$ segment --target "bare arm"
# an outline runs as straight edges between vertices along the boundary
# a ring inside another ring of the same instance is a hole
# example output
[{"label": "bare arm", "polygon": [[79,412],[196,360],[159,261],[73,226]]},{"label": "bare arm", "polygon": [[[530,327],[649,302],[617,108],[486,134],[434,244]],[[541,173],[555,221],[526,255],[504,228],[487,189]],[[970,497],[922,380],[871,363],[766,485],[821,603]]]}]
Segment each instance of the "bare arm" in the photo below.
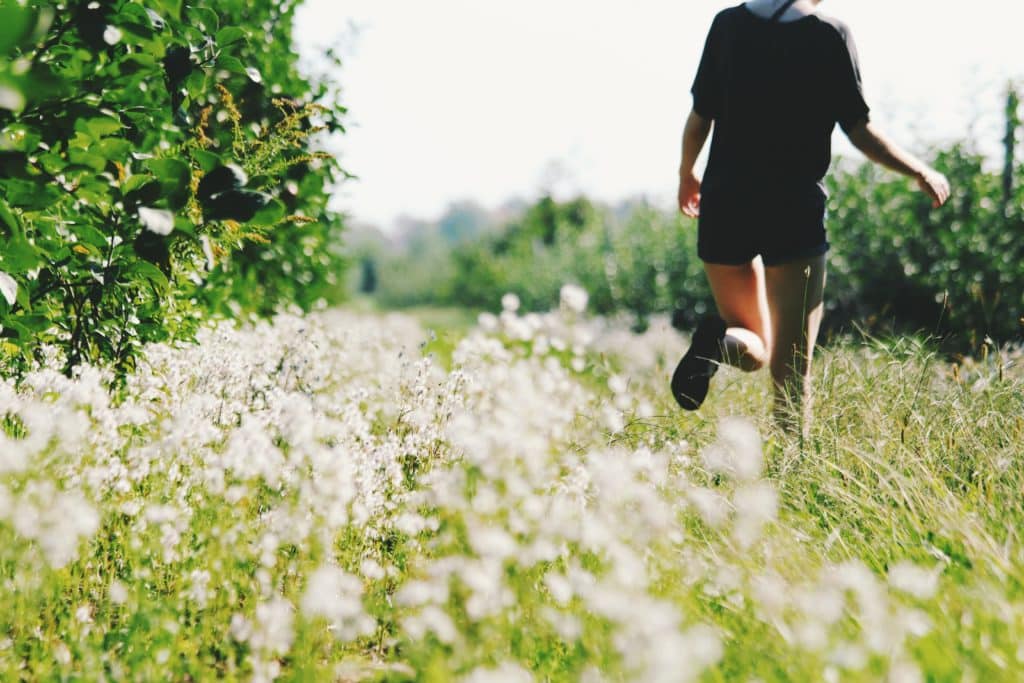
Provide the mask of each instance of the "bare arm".
[{"label": "bare arm", "polygon": [[700,191],[701,181],[694,172],[694,166],[710,132],[712,125],[712,121],[704,118],[695,112],[691,111],[686,122],[683,135],[682,152],[682,162],[679,170],[680,178],[678,197],[680,210],[689,217],[697,217],[699,213]]},{"label": "bare arm", "polygon": [[867,158],[888,168],[916,180],[920,189],[932,198],[935,207],[942,206],[950,196],[950,187],[947,179],[940,173],[894,143],[868,121],[864,121],[849,131],[848,136],[853,145],[863,153]]}]

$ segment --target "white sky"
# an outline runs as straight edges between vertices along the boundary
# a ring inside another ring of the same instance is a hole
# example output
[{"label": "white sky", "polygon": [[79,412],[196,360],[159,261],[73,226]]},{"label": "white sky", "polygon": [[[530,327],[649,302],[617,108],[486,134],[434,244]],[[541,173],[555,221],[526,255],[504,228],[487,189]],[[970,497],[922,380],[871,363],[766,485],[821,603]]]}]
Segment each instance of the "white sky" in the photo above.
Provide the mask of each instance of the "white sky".
[{"label": "white sky", "polygon": [[[434,219],[451,200],[472,198],[491,208],[516,195],[531,199],[547,186],[562,194],[579,191],[608,202],[641,194],[669,206],[674,196],[682,124],[691,104],[690,87],[708,27],[716,11],[735,3],[705,0],[305,0],[295,34],[298,51],[309,57],[330,44],[348,54],[339,77],[350,114],[347,134],[336,143],[346,169],[360,178],[345,184],[336,195],[335,208],[387,230],[399,214]],[[965,135],[972,122],[992,150],[1002,135],[1003,91],[1011,77],[1024,86],[1024,54],[1020,41],[1024,0],[826,0],[821,9],[848,22],[858,45],[866,91],[874,120],[911,146]],[[835,149],[840,154],[855,153],[838,134]]]}]

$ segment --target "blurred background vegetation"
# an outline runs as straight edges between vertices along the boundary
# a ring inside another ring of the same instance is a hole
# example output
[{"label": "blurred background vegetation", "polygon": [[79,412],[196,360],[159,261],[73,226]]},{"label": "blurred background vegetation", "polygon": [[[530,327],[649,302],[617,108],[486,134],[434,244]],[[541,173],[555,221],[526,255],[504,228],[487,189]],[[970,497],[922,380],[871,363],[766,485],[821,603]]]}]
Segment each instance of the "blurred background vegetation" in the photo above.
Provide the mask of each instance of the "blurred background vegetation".
[{"label": "blurred background vegetation", "polygon": [[[827,183],[830,194],[828,228],[831,246],[825,334],[864,331],[871,334],[920,334],[937,337],[948,352],[973,352],[985,344],[1021,342],[1024,323],[1024,190],[1015,142],[1020,137],[1019,98],[1012,86],[1007,95],[1003,168],[992,168],[970,139],[930,153],[931,161],[950,178],[954,193],[947,207],[935,211],[912,182],[855,159],[838,159]],[[349,288],[370,296],[383,307],[454,306],[494,310],[505,292],[517,293],[525,310],[546,310],[557,302],[560,285],[569,281],[587,288],[593,313],[627,316],[638,330],[645,327],[651,314],[668,312],[679,329],[690,329],[713,305],[696,252],[696,222],[638,200],[607,206],[582,197],[559,201],[547,195],[532,203],[512,202],[492,213],[471,202],[453,203],[437,222],[405,220],[393,237],[367,227],[354,229],[348,244],[355,266],[349,276]]]}]

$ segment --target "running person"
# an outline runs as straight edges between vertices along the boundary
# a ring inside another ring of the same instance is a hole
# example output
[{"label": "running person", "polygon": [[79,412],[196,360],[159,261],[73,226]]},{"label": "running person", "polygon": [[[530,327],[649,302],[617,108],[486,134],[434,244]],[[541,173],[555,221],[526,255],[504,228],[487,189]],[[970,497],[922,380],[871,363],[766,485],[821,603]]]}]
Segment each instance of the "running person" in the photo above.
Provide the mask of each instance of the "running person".
[{"label": "running person", "polygon": [[[820,0],[753,0],[718,13],[711,27],[693,86],[693,107],[685,124],[678,196],[680,211],[690,217],[699,217],[698,248],[719,314],[703,319],[694,334],[691,346],[673,374],[671,389],[680,406],[693,411],[704,401],[710,379],[722,362],[750,372],[769,365],[773,379],[776,417],[789,429],[808,422],[810,361],[822,316],[828,244],[824,225],[826,193],[822,181],[831,162],[831,135],[837,122],[853,144],[870,159],[916,180],[938,208],[950,197],[947,178],[887,139],[869,120],[869,108],[863,97],[857,53],[849,30],[843,22],[815,13]],[[693,167],[714,123],[714,133],[703,183]]]}]

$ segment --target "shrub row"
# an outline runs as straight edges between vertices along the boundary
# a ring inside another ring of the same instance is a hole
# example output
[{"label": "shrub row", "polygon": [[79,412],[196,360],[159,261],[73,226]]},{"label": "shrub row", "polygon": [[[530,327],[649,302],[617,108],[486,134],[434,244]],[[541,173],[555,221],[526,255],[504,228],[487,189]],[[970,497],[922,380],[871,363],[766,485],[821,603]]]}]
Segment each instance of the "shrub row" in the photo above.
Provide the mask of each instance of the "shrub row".
[{"label": "shrub row", "polygon": [[[829,181],[829,237],[831,244],[826,324],[831,331],[865,330],[875,333],[922,333],[941,336],[947,351],[974,351],[988,338],[997,342],[1020,341],[1024,311],[1024,187],[1005,183],[1002,175],[986,170],[981,156],[962,143],[936,155],[935,165],[950,177],[954,192],[950,203],[938,211],[910,182],[868,164],[840,163]],[[557,300],[559,286],[570,280],[589,290],[592,311],[602,314],[631,313],[641,329],[650,313],[672,311],[679,328],[690,328],[713,304],[696,252],[696,222],[643,205],[637,206],[622,221],[609,209],[580,198],[562,203],[545,196],[526,210],[520,218],[467,243],[448,249],[433,247],[398,256],[378,255],[374,286],[383,305],[452,304],[492,310],[506,291],[518,294],[525,309],[546,310]]]}]

